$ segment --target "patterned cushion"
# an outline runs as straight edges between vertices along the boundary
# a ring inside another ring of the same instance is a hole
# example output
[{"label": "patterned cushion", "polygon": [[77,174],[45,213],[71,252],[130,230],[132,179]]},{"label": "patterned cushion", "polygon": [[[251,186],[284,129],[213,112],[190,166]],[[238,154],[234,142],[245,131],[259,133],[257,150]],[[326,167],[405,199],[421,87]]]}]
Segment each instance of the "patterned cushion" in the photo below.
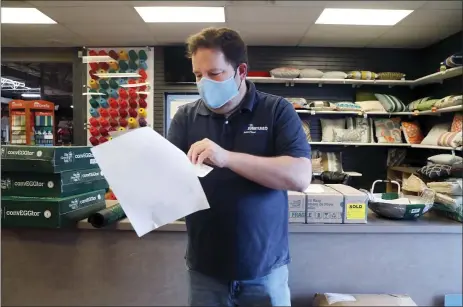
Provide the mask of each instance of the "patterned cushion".
[{"label": "patterned cushion", "polygon": [[415,108],[420,111],[431,110],[434,106],[438,99],[428,99],[424,101],[422,100],[417,104]]},{"label": "patterned cushion", "polygon": [[459,113],[460,114],[455,114],[453,119],[450,131],[453,132],[461,132],[462,130],[462,128],[463,114]]},{"label": "patterned cushion", "polygon": [[446,132],[442,134],[439,137],[437,142],[439,146],[450,147],[456,148],[457,147],[461,146],[462,142],[462,132]]},{"label": "patterned cushion", "polygon": [[279,78],[296,78],[299,76],[300,72],[300,70],[295,68],[287,67],[283,67],[279,68],[276,68],[271,70],[270,73],[272,77]]},{"label": "patterned cushion", "polygon": [[335,105],[334,105],[327,101],[312,101],[307,103],[307,107],[312,110],[333,110],[336,108]]},{"label": "patterned cushion", "polygon": [[350,71],[352,72],[348,72],[346,79],[367,80],[373,80],[378,78],[378,76],[376,73],[369,71]]},{"label": "patterned cushion", "polygon": [[437,101],[434,106],[438,109],[454,106],[457,106],[462,104],[462,95],[449,95],[451,96],[447,96]]},{"label": "patterned cushion", "polygon": [[405,74],[398,72],[382,72],[378,73],[378,78],[381,80],[401,80],[405,78]]},{"label": "patterned cushion", "polygon": [[372,100],[368,101],[357,101],[354,103],[360,106],[362,111],[367,112],[382,112],[386,113],[386,111],[384,107],[379,101],[375,100]]},{"label": "patterned cushion", "polygon": [[306,140],[309,142],[313,141],[312,140],[310,130],[310,121],[306,120],[302,120],[302,125],[304,132],[306,136]]},{"label": "patterned cushion", "polygon": [[423,141],[424,137],[420,127],[417,121],[412,121],[414,122],[402,122],[402,129],[406,140],[408,144],[419,144]]},{"label": "patterned cushion", "polygon": [[343,172],[342,163],[342,156],[341,152],[324,152],[321,154],[322,162],[322,170],[324,171]]},{"label": "patterned cushion", "polygon": [[335,103],[336,109],[336,110],[345,111],[361,111],[361,107],[358,105],[354,103],[348,102],[337,102],[339,103]]},{"label": "patterned cushion", "polygon": [[376,97],[384,107],[387,112],[402,112],[406,110],[406,108],[402,101],[400,100],[396,97],[391,95],[375,94]]},{"label": "patterned cushion", "polygon": [[391,118],[389,119],[377,119],[374,121],[376,132],[376,136],[378,140],[378,143],[402,143],[402,136],[400,126],[400,118]]},{"label": "patterned cushion", "polygon": [[331,79],[344,79],[348,76],[347,75],[345,72],[337,71],[332,71],[328,72],[325,72],[322,77],[322,78]]},{"label": "patterned cushion", "polygon": [[431,164],[433,165],[429,165],[425,166],[418,170],[418,173],[423,176],[429,179],[436,179],[441,178],[439,179],[444,179],[449,177],[451,173],[451,166],[438,164]]},{"label": "patterned cushion", "polygon": [[356,117],[356,118],[349,117],[351,118],[347,118],[347,128],[350,129],[355,130],[359,132],[361,136],[360,138],[360,142],[365,143],[370,143],[372,140],[372,133],[370,127],[370,123],[369,119]]},{"label": "patterned cushion", "polygon": [[322,142],[333,142],[334,140],[334,129],[344,129],[345,127],[345,119],[330,119],[322,118],[321,120],[320,118],[322,129]]},{"label": "patterned cushion", "polygon": [[295,109],[299,109],[305,107],[307,103],[307,101],[303,98],[295,98],[291,97],[289,98],[285,98],[286,100],[292,104]]},{"label": "patterned cushion", "polygon": [[455,155],[449,154],[438,154],[440,155],[435,155],[430,157],[429,156],[427,160],[432,163],[437,164],[453,165],[457,163],[461,163],[463,162],[463,158]]},{"label": "patterned cushion", "polygon": [[439,137],[445,132],[448,132],[450,127],[450,123],[443,123],[435,125],[434,125],[421,143],[421,144],[426,145],[433,145],[437,146]]},{"label": "patterned cushion", "polygon": [[463,176],[463,162],[461,163],[457,163],[452,165],[451,169],[451,173],[452,177],[462,178]]},{"label": "patterned cushion", "polygon": [[461,53],[457,53],[457,54],[452,55],[448,57],[445,61],[445,65],[448,67],[453,67],[462,66],[463,62],[463,56]]},{"label": "patterned cushion", "polygon": [[299,78],[320,78],[322,77],[324,73],[322,71],[315,69],[303,69],[299,71],[301,72],[300,73]]},{"label": "patterned cushion", "polygon": [[431,98],[432,97],[423,97],[425,98],[421,98],[413,101],[407,105],[407,109],[410,111],[415,111],[417,106],[420,102],[425,101]]},{"label": "patterned cushion", "polygon": [[362,136],[361,131],[357,130],[349,129],[344,129],[336,128],[332,131],[334,131],[334,142],[361,142],[361,138]]}]

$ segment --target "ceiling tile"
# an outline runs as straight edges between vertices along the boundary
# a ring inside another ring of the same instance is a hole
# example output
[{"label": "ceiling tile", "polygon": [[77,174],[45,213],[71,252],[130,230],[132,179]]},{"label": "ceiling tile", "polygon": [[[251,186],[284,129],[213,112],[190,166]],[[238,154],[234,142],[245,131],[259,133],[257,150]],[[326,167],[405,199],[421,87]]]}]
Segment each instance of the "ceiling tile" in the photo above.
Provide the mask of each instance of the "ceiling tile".
[{"label": "ceiling tile", "polygon": [[448,26],[462,26],[462,16],[461,11],[455,10],[421,10],[421,9],[411,13],[411,14],[396,25],[398,26],[430,26],[430,25],[443,27]]},{"label": "ceiling tile", "polygon": [[239,23],[243,22],[250,23],[267,23],[274,22],[280,25],[284,23],[305,23],[307,26],[314,23],[321,13],[323,9],[322,8],[290,7],[270,7],[262,6],[264,7],[250,6],[231,6],[226,8],[226,19],[227,23]]},{"label": "ceiling tile", "polygon": [[76,24],[66,25],[66,28],[78,35],[82,37],[87,41],[92,44],[98,43],[106,38],[113,39],[119,38],[120,43],[124,43],[123,39],[133,37],[147,37],[152,38],[153,36],[150,32],[146,24],[137,25],[127,24],[114,24],[110,25],[102,23],[103,24]]},{"label": "ceiling tile", "polygon": [[144,23],[140,16],[133,8],[121,6],[117,7],[99,6],[88,6],[86,7],[42,7],[40,10],[45,14],[60,24],[80,24],[84,21],[89,24],[112,24],[123,23],[140,24]]},{"label": "ceiling tile", "polygon": [[424,5],[427,1],[329,1],[326,5],[327,8],[346,8],[367,9],[417,9]]},{"label": "ceiling tile", "polygon": [[440,0],[442,1],[426,1],[426,4],[421,8],[423,9],[427,9],[452,10],[460,10],[460,12],[463,8],[463,3],[461,0],[457,1],[446,1]]},{"label": "ceiling tile", "polygon": [[33,7],[25,1],[1,1],[1,7],[15,7],[13,8],[24,7],[28,8]]},{"label": "ceiling tile", "polygon": [[194,34],[208,27],[224,27],[227,25],[224,23],[213,24],[209,23],[173,23],[169,24],[161,23],[150,23],[146,25],[149,33],[160,43],[164,42],[168,44],[177,43],[184,43],[190,35]]},{"label": "ceiling tile", "polygon": [[46,25],[41,25],[33,24],[35,25],[2,24],[2,33],[6,32],[10,35],[14,36],[16,40],[28,46],[34,47],[51,46],[78,46],[84,43],[83,38],[70,31],[63,26],[58,24]]}]

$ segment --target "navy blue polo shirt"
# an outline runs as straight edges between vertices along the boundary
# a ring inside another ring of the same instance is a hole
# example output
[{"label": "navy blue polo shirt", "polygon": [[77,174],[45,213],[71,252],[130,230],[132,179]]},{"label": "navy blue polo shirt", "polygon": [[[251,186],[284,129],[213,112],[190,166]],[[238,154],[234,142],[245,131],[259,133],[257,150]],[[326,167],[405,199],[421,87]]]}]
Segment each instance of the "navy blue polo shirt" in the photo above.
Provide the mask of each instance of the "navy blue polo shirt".
[{"label": "navy blue polo shirt", "polygon": [[[186,259],[189,268],[210,276],[227,280],[248,280],[268,275],[272,270],[288,263],[290,259],[288,244],[288,200],[287,191],[270,189],[242,177],[227,168],[216,168],[200,180],[211,208],[197,212],[186,217],[188,240]],[[253,83],[246,82],[248,90],[238,110],[227,118],[210,111],[201,99],[183,106],[177,111],[171,123],[168,135],[169,141],[187,153],[191,145],[205,138],[212,140],[226,150],[265,157],[289,156],[310,158],[310,148],[302,128],[300,119],[291,104],[280,97],[257,91]]]}]

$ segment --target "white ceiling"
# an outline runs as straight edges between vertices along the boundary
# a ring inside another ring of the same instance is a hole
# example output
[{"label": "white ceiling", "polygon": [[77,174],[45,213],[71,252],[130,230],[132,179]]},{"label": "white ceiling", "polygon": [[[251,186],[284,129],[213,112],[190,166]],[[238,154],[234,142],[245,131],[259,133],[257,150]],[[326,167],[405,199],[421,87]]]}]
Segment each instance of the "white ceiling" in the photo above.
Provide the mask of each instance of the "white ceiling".
[{"label": "white ceiling", "polygon": [[[462,30],[462,1],[232,1],[63,1],[2,1],[1,5],[5,7],[35,7],[58,23],[53,25],[31,25],[1,24],[1,46],[38,47],[98,46],[124,46],[165,45],[182,43],[189,35],[209,26],[226,26],[238,31],[248,45],[362,47],[421,48],[430,45],[455,33]],[[393,27],[383,26],[359,26],[315,25],[316,20],[324,8],[362,8],[411,9],[415,11]],[[173,24],[145,23],[133,8],[135,6],[225,6],[226,14],[226,24],[178,23]]]}]

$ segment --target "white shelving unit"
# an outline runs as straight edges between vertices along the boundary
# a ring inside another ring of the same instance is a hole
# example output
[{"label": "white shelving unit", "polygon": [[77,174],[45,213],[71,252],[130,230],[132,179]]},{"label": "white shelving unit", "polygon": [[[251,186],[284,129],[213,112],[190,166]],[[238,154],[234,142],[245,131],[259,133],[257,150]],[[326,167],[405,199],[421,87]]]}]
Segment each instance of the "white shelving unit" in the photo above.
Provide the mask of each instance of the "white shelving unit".
[{"label": "white shelving unit", "polygon": [[345,147],[350,146],[361,147],[359,146],[366,147],[398,147],[415,148],[430,149],[443,150],[458,151],[462,151],[462,147],[452,148],[454,147],[447,147],[428,145],[415,144],[399,143],[351,143],[329,142],[309,142],[310,145],[334,146],[343,146]]},{"label": "white shelving unit", "polygon": [[[361,177],[362,175],[362,174],[358,172],[354,172],[347,171],[343,172],[343,173],[348,175],[352,177]],[[319,176],[322,174],[320,173],[313,173],[313,176]]]},{"label": "white shelving unit", "polygon": [[390,113],[386,112],[373,112],[351,111],[318,111],[312,110],[296,109],[296,112],[301,114],[322,115],[347,115],[370,116],[380,115],[395,116],[411,116],[434,115],[438,115],[444,113],[456,112],[463,111],[463,105],[461,106],[455,106],[434,110],[436,111],[428,110],[424,111],[406,112],[394,112]]}]

